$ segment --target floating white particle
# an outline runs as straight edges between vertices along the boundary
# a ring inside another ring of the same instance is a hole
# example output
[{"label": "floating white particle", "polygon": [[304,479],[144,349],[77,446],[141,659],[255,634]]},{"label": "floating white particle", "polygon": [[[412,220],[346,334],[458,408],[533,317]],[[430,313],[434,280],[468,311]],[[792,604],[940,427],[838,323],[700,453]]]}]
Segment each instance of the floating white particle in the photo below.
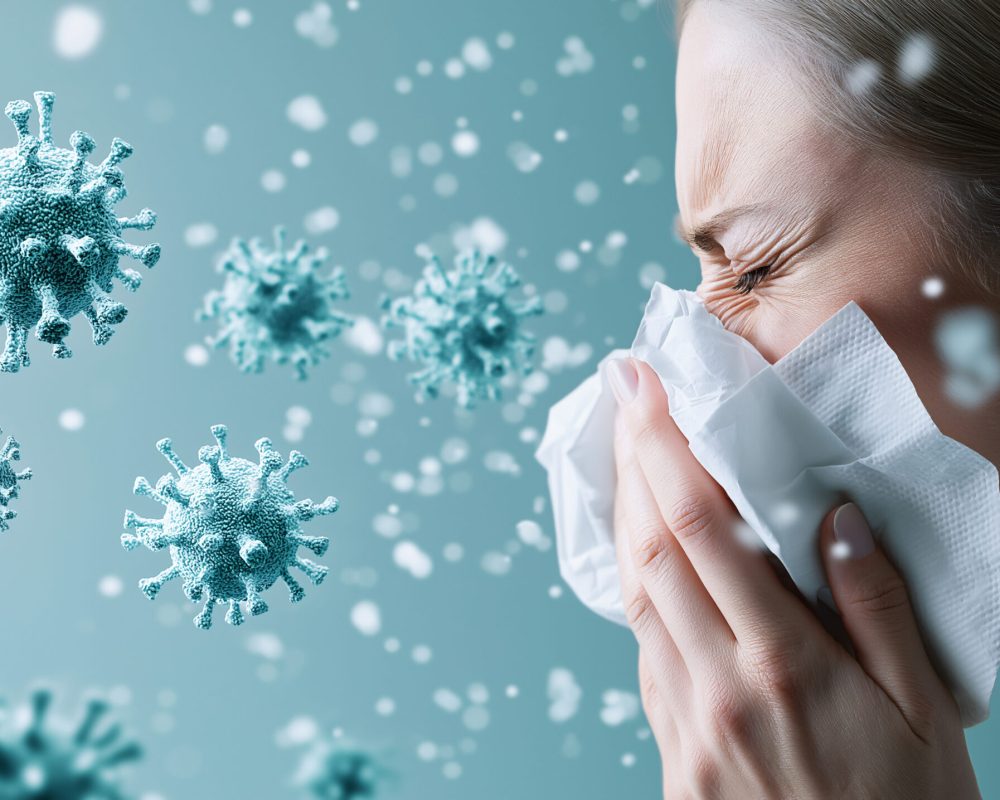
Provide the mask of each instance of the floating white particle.
[{"label": "floating white particle", "polygon": [[286,748],[303,745],[315,740],[320,734],[320,727],[314,718],[307,716],[298,716],[289,721],[284,727],[278,730],[275,736],[277,746]]},{"label": "floating white particle", "polygon": [[594,68],[594,57],[587,49],[585,44],[579,36],[570,36],[564,42],[564,49],[565,55],[556,62],[556,71],[560,76],[567,77],[588,72]]},{"label": "floating white particle", "polygon": [[467,40],[464,44],[462,50],[462,58],[468,66],[478,71],[486,71],[491,67],[493,62],[489,47],[485,40],[477,37],[474,37]]},{"label": "floating white particle", "polygon": [[288,408],[286,412],[286,419],[288,423],[300,427],[306,427],[310,425],[312,421],[312,413],[306,408],[299,405],[295,405]]},{"label": "floating white particle", "polygon": [[252,13],[248,9],[240,8],[233,11],[233,22],[236,27],[245,28],[251,25],[253,21]]},{"label": "floating white particle", "polygon": [[402,493],[408,493],[413,491],[416,485],[416,479],[412,473],[405,471],[399,471],[392,475],[389,482],[395,492]]},{"label": "floating white particle", "polygon": [[923,281],[921,289],[924,296],[930,299],[935,299],[941,297],[945,289],[945,284],[942,278],[935,276],[931,276]]},{"label": "floating white particle", "polygon": [[543,158],[541,154],[529,145],[521,141],[514,141],[509,144],[506,151],[509,159],[518,171],[526,174],[535,171],[542,162]]},{"label": "floating white particle", "polygon": [[184,359],[189,365],[199,367],[207,365],[210,359],[210,352],[203,344],[191,344],[184,350]]},{"label": "floating white particle", "polygon": [[348,133],[348,138],[355,146],[362,147],[370,145],[377,139],[379,131],[377,123],[369,118],[363,118],[354,122],[350,127]]},{"label": "floating white particle", "polygon": [[539,524],[532,520],[522,520],[516,524],[517,535],[524,544],[541,552],[545,552],[550,550],[552,542],[550,537],[546,535]]},{"label": "floating white particle", "polygon": [[385,640],[384,645],[385,652],[394,653],[399,652],[401,644],[398,638],[394,637],[390,637]]},{"label": "floating white particle", "polygon": [[413,88],[413,80],[407,76],[399,76],[394,83],[394,87],[397,92],[402,95],[406,95],[411,93]]},{"label": "floating white particle", "polygon": [[462,774],[463,769],[460,763],[456,761],[449,761],[442,766],[442,774],[446,779],[453,780],[458,779]]},{"label": "floating white particle", "polygon": [[457,437],[450,437],[443,442],[441,448],[440,453],[442,461],[451,465],[460,463],[468,458],[470,451],[470,446],[467,440]]},{"label": "floating white particle", "polygon": [[433,72],[433,65],[429,60],[423,59],[417,63],[416,68],[417,74],[422,77],[429,77]]},{"label": "floating white particle", "polygon": [[567,141],[569,137],[568,132],[564,129],[558,129],[554,132],[553,137],[556,142],[563,143]]},{"label": "floating white particle", "polygon": [[191,224],[184,230],[184,241],[189,247],[196,248],[203,247],[211,244],[216,241],[218,234],[217,228],[211,223],[205,222]]},{"label": "floating white particle", "polygon": [[354,605],[350,613],[350,619],[352,624],[362,635],[370,637],[378,635],[382,626],[380,608],[374,601],[364,600]]},{"label": "floating white particle", "polygon": [[445,688],[438,688],[433,694],[433,700],[436,705],[443,710],[449,713],[454,713],[460,710],[463,704],[461,697],[452,690]]},{"label": "floating white particle", "polygon": [[412,173],[413,163],[413,158],[411,149],[403,144],[392,148],[389,153],[390,169],[390,173],[397,178],[406,178]]},{"label": "floating white particle", "polygon": [[494,220],[488,217],[478,217],[467,227],[458,227],[453,234],[452,239],[453,246],[458,253],[475,248],[485,254],[497,254],[505,248],[508,240],[508,236],[505,230]]},{"label": "floating white particle", "polygon": [[282,191],[286,185],[286,176],[280,171],[275,169],[271,169],[264,172],[261,177],[261,185],[264,190],[273,193]]},{"label": "floating white particle", "polygon": [[105,597],[112,598],[119,596],[122,593],[124,586],[122,579],[116,575],[106,575],[101,578],[98,584],[98,593]]},{"label": "floating white particle", "polygon": [[354,324],[345,331],[344,338],[349,346],[368,356],[376,356],[382,352],[384,345],[384,337],[380,326],[368,316],[356,316],[354,320]]},{"label": "floating white particle", "polygon": [[558,599],[562,597],[563,593],[563,588],[558,585],[554,585],[549,587],[548,594],[551,599]]},{"label": "floating white particle", "polygon": [[212,155],[216,155],[222,153],[228,145],[229,139],[229,133],[227,129],[220,124],[212,124],[207,127],[203,135],[203,145],[206,152]]},{"label": "floating white particle", "polygon": [[339,31],[333,23],[333,12],[330,6],[324,2],[314,2],[311,8],[301,12],[295,17],[295,30],[302,37],[308,39],[318,46],[323,47],[332,47],[338,41]]},{"label": "floating white particle", "polygon": [[391,397],[387,394],[380,392],[370,391],[362,394],[359,400],[358,405],[359,412],[366,416],[377,418],[384,418],[390,416],[394,410],[394,403]]},{"label": "floating white particle", "polygon": [[61,411],[58,418],[59,425],[65,430],[70,431],[79,431],[85,426],[85,416],[83,412],[78,409],[72,408]]},{"label": "floating white particle", "polygon": [[900,79],[903,83],[911,85],[918,83],[930,74],[934,67],[936,56],[936,49],[934,40],[928,35],[921,33],[917,33],[908,37],[904,43],[899,56],[898,71]]},{"label": "floating white particle", "polygon": [[440,163],[444,155],[444,151],[440,144],[433,141],[428,141],[421,144],[417,150],[417,156],[420,162],[427,166],[435,166]]},{"label": "floating white particle", "polygon": [[621,757],[621,763],[623,767],[628,768],[635,766],[637,760],[635,754],[629,752],[625,752]]},{"label": "floating white particle", "polygon": [[430,662],[433,655],[430,647],[422,644],[418,644],[411,650],[411,657],[414,662],[418,664],[426,664]]},{"label": "floating white particle", "polygon": [[513,684],[510,684],[505,689],[505,693],[506,697],[510,699],[516,699],[519,695],[519,687]]},{"label": "floating white particle", "polygon": [[464,726],[471,731],[482,731],[488,727],[490,720],[490,714],[487,708],[480,706],[472,706],[465,709],[462,715],[462,721]]},{"label": "floating white particle", "polygon": [[383,512],[376,515],[373,520],[373,531],[384,538],[396,538],[403,532],[403,523],[397,515]]},{"label": "floating white particle", "polygon": [[327,124],[327,116],[318,98],[312,95],[301,95],[290,101],[286,109],[286,115],[290,122],[306,131],[313,132],[320,130]]},{"label": "floating white particle", "polygon": [[283,643],[276,634],[268,632],[258,632],[248,636],[246,642],[246,649],[251,653],[273,661],[281,659],[284,655],[285,651]]},{"label": "floating white particle", "polygon": [[307,168],[311,163],[311,154],[307,150],[299,148],[293,151],[291,155],[290,160],[293,166],[300,169]]},{"label": "floating white particle", "polygon": [[442,551],[442,554],[445,560],[451,563],[456,563],[462,559],[464,555],[464,547],[459,543],[452,542],[445,545]]},{"label": "floating white particle", "polygon": [[393,561],[399,567],[409,572],[415,579],[427,579],[433,571],[433,562],[430,556],[412,541],[404,540],[396,544],[393,551]]},{"label": "floating white particle", "polygon": [[581,205],[587,206],[595,204],[598,200],[601,193],[599,187],[594,181],[588,180],[584,180],[577,184],[574,190],[574,196],[577,202]]},{"label": "floating white particle", "polygon": [[478,152],[480,145],[479,137],[473,131],[466,129],[457,131],[453,136],[451,142],[453,151],[460,157],[467,158],[473,156]]},{"label": "floating white particle", "polygon": [[514,455],[506,451],[489,451],[484,456],[484,466],[488,471],[515,476],[520,475],[521,469]]},{"label": "floating white particle", "polygon": [[464,63],[459,58],[451,58],[444,64],[444,72],[447,77],[451,79],[458,79],[464,76],[466,68]]},{"label": "floating white particle", "polygon": [[212,8],[212,0],[189,0],[188,4],[191,11],[196,14],[203,15],[208,14]]},{"label": "floating white particle", "polygon": [[389,697],[380,697],[375,704],[375,711],[380,716],[386,717],[391,716],[395,713],[396,707],[395,701]]},{"label": "floating white particle", "polygon": [[602,695],[602,708],[600,712],[600,718],[603,723],[611,727],[616,727],[634,719],[640,714],[640,701],[638,696],[631,692],[615,689],[608,689]]},{"label": "floating white particle", "polygon": [[548,713],[550,719],[556,723],[565,723],[578,713],[582,691],[573,674],[569,669],[557,667],[550,670],[547,683],[547,695],[550,702]]},{"label": "floating white particle", "polygon": [[935,330],[935,341],[938,353],[947,368],[945,392],[953,402],[965,408],[974,408],[980,406],[1000,389],[1000,322],[995,313],[985,308],[968,306],[950,311],[940,317]]},{"label": "floating white particle", "polygon": [[57,55],[65,59],[76,60],[89,55],[97,46],[101,38],[103,29],[103,20],[96,10],[88,6],[74,4],[62,8],[56,15],[52,37],[52,45]]},{"label": "floating white particle", "polygon": [[469,700],[475,704],[482,705],[488,702],[490,696],[488,686],[478,682],[469,685],[466,693]]},{"label": "floating white particle", "polygon": [[456,194],[459,187],[459,183],[457,177],[450,173],[442,173],[434,178],[433,187],[435,194],[441,197],[450,197]]},{"label": "floating white particle", "polygon": [[566,249],[559,252],[556,257],[555,261],[557,269],[563,272],[573,272],[580,268],[581,262],[579,255],[575,251]]},{"label": "floating white particle", "polygon": [[428,741],[423,741],[418,744],[416,751],[418,758],[422,761],[428,762],[436,759],[438,755],[438,747],[434,742]]},{"label": "floating white particle", "polygon": [[509,555],[495,551],[488,551],[482,557],[480,563],[481,569],[491,575],[500,576],[506,575],[510,570],[513,561]]},{"label": "floating white particle", "polygon": [[313,235],[318,235],[329,232],[337,228],[340,222],[340,215],[337,209],[331,206],[324,206],[307,213],[303,221],[303,226],[307,232]]},{"label": "floating white particle", "polygon": [[647,262],[640,267],[638,276],[640,285],[645,289],[651,289],[656,282],[663,282],[666,278],[666,270],[662,265],[656,262]]},{"label": "floating white particle", "polygon": [[859,96],[866,94],[875,86],[881,75],[882,70],[878,63],[870,59],[862,59],[851,66],[848,70],[845,77],[845,84],[849,92],[854,95]]},{"label": "floating white particle", "polygon": [[831,556],[836,559],[841,560],[849,558],[851,554],[851,547],[847,542],[841,541],[837,541],[832,544],[830,550]]}]

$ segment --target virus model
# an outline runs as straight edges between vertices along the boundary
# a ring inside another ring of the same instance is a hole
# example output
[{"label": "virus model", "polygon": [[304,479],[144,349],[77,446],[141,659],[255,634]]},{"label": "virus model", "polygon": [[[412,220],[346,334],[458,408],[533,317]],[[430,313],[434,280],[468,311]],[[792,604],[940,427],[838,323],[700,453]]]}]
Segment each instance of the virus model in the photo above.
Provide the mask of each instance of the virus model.
[{"label": "virus model", "polygon": [[402,327],[406,336],[403,340],[390,343],[389,356],[396,360],[406,358],[423,366],[408,378],[418,389],[418,396],[436,397],[442,384],[455,385],[459,405],[471,408],[478,398],[498,399],[500,395],[500,382],[506,375],[516,372],[526,375],[533,371],[530,361],[534,351],[534,337],[521,329],[522,318],[542,313],[541,301],[538,297],[513,302],[507,294],[521,283],[514,267],[493,257],[473,251],[456,257],[454,269],[445,271],[436,257],[429,262],[411,295],[385,301],[384,328]]},{"label": "virus model", "polygon": [[228,601],[227,622],[234,626],[244,622],[240,602],[245,601],[251,616],[265,613],[269,608],[260,595],[280,577],[288,584],[292,603],[303,599],[305,590],[290,576],[289,567],[296,566],[317,586],[329,569],[296,555],[301,545],[322,556],[328,548],[329,538],[303,535],[298,523],[337,511],[338,502],[333,496],[316,505],[309,499],[297,501],[285,483],[292,472],[309,464],[306,457],[293,450],[286,464],[267,437],[256,441],[259,463],[231,456],[227,449],[227,427],[218,424],[211,428],[217,444],[199,450],[200,465],[191,469],[174,452],[169,439],[160,440],[156,446],[180,476],[164,475],[154,487],[143,477],[136,478],[134,494],[151,497],[167,507],[162,520],[144,519],[126,510],[124,526],[136,532],[122,534],[122,545],[129,551],[141,543],[152,551],[168,547],[173,564],[156,576],[139,582],[140,589],[153,600],[166,582],[181,577],[186,596],[193,602],[205,598],[204,609],[193,619],[198,628],[210,629],[214,604]]},{"label": "virus model", "polygon": [[302,757],[293,781],[294,785],[318,800],[352,800],[375,797],[380,784],[388,773],[372,753],[339,740],[331,738],[320,738],[315,741]]},{"label": "virus model", "polygon": [[15,463],[21,459],[20,444],[15,438],[9,437],[0,451],[0,533],[9,529],[9,520],[16,518],[16,512],[8,507],[10,502],[18,498],[20,493],[19,482],[30,479],[32,475],[31,469],[25,469],[19,472],[15,470]]},{"label": "virus model", "polygon": [[0,360],[0,371],[15,372],[30,363],[26,343],[28,330],[34,325],[37,339],[52,345],[55,358],[69,358],[72,353],[64,341],[70,330],[69,319],[82,311],[92,326],[94,343],[104,345],[127,314],[126,306],[109,298],[114,277],[129,289],[135,291],[143,280],[137,271],[119,268],[119,256],[127,255],[152,268],[160,257],[160,245],[152,244],[141,247],[122,241],[124,229],[151,229],[157,217],[149,208],[130,218],[117,218],[113,207],[127,195],[118,164],[133,153],[130,145],[115,137],[108,156],[97,166],[86,161],[96,144],[88,134],[77,130],[70,138],[71,150],[58,147],[52,141],[51,118],[55,95],[49,91],[34,94],[40,118],[38,138],[29,133],[30,105],[21,99],[7,103],[6,112],[18,132],[18,146],[0,150],[0,321],[7,325],[7,342]]},{"label": "virus model", "polygon": [[243,372],[261,373],[268,358],[279,364],[292,363],[300,380],[308,378],[308,370],[330,354],[324,343],[334,338],[353,322],[351,318],[335,310],[333,302],[349,296],[343,270],[337,266],[326,276],[319,275],[319,269],[329,256],[324,248],[310,254],[306,241],[299,240],[289,251],[286,247],[286,232],[281,226],[274,230],[274,250],[266,248],[258,238],[247,242],[236,238],[218,265],[225,276],[223,288],[209,292],[197,316],[199,320],[218,319],[220,328],[217,335],[207,340],[212,347],[229,346],[231,358]]},{"label": "virus model", "polygon": [[132,741],[121,741],[121,726],[101,724],[109,709],[108,703],[96,697],[87,701],[81,719],[76,723],[50,715],[49,710],[53,697],[51,690],[39,688],[31,694],[29,707],[12,711],[5,709],[0,716],[0,799],[9,800],[124,800],[115,772],[120,765],[140,759],[142,752],[140,746]]}]

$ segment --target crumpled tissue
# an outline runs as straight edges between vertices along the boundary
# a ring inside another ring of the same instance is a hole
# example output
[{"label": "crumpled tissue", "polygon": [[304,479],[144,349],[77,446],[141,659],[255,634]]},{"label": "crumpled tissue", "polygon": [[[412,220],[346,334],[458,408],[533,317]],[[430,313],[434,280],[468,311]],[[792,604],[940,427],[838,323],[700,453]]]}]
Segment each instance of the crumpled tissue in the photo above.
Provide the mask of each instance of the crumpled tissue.
[{"label": "crumpled tissue", "polygon": [[[669,397],[670,414],[689,441],[691,452],[726,492],[747,524],[780,560],[803,595],[811,601],[826,582],[817,543],[821,518],[847,496],[861,507],[876,536],[905,577],[925,643],[941,676],[953,691],[966,726],[985,720],[1000,658],[1000,485],[994,464],[936,429],[899,360],[859,306],[848,303],[782,359],[770,365],[747,340],[726,330],[694,293],[655,285],[631,351],[615,351],[610,357],[632,356],[648,363],[658,374]],[[561,574],[581,600],[593,610],[614,622],[625,623],[613,541],[613,510],[616,480],[613,449],[615,400],[601,370],[550,409],[547,429],[535,456],[548,471]]]}]

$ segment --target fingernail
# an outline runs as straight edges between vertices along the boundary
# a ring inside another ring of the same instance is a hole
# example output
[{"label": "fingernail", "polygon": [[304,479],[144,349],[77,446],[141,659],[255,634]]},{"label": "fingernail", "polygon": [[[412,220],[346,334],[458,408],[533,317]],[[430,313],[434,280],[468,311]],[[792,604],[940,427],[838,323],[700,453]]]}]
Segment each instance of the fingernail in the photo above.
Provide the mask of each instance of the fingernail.
[{"label": "fingernail", "polygon": [[835,542],[833,556],[840,558],[859,559],[868,555],[874,551],[875,545],[869,526],[859,507],[853,503],[846,503],[838,508],[834,515],[833,526]]},{"label": "fingernail", "polygon": [[631,402],[637,394],[638,376],[637,371],[629,359],[614,359],[606,364],[605,368],[611,388],[619,405]]}]

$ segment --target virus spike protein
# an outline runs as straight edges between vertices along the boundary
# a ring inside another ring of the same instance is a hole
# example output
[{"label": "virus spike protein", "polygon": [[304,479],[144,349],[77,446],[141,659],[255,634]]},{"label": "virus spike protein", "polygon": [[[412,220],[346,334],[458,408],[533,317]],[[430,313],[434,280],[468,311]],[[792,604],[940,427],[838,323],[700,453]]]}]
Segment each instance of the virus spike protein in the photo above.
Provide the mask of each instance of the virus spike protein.
[{"label": "virus spike protein", "polygon": [[478,398],[499,399],[502,378],[511,373],[530,374],[535,338],[521,327],[522,318],[543,313],[540,297],[514,302],[507,295],[520,284],[520,277],[511,265],[474,250],[456,257],[454,268],[446,271],[435,256],[426,266],[411,295],[383,301],[385,329],[403,328],[404,339],[390,343],[388,353],[395,360],[406,358],[421,365],[422,369],[407,376],[418,389],[418,397],[436,397],[442,385],[454,384],[460,406],[472,407]]},{"label": "virus spike protein", "polygon": [[0,451],[0,532],[8,531],[9,527],[9,521],[16,517],[16,512],[8,507],[10,502],[18,498],[20,493],[19,483],[32,477],[31,469],[15,470],[15,463],[21,459],[20,444],[15,438],[9,437]]},{"label": "virus spike protein", "polygon": [[160,441],[156,447],[180,476],[164,475],[153,487],[145,477],[137,478],[133,492],[160,502],[166,509],[163,519],[146,519],[126,510],[124,526],[135,533],[122,533],[122,545],[129,551],[142,544],[152,551],[169,548],[173,564],[157,575],[140,581],[140,589],[153,600],[166,582],[181,577],[184,591],[190,601],[204,600],[204,607],[193,622],[201,629],[210,628],[214,604],[228,602],[227,622],[233,626],[243,623],[242,601],[251,615],[260,615],[269,609],[260,595],[280,578],[287,584],[292,602],[301,601],[305,592],[288,571],[293,565],[317,585],[323,581],[328,569],[296,554],[301,545],[321,557],[328,548],[329,538],[304,535],[298,523],[336,512],[339,502],[331,496],[318,505],[309,500],[297,501],[285,482],[291,472],[309,463],[301,453],[293,451],[285,465],[269,439],[261,438],[256,444],[260,460],[256,463],[228,454],[226,426],[216,425],[211,429],[217,444],[199,450],[200,466],[189,468],[174,452],[169,438]]},{"label": "virus spike protein", "polygon": [[98,797],[110,800],[124,800],[115,771],[119,766],[142,758],[142,749],[135,741],[122,739],[122,728],[116,724],[104,724],[111,706],[97,695],[87,699],[80,719],[75,725],[61,719],[50,720],[53,692],[46,688],[36,688],[24,713],[11,713],[5,709],[0,715],[0,798],[57,798],[61,800],[87,800]]},{"label": "virus spike protein", "polygon": [[354,323],[352,318],[336,310],[335,301],[349,297],[344,271],[337,266],[326,276],[319,276],[319,269],[329,257],[324,247],[311,254],[306,241],[300,240],[289,250],[286,245],[286,231],[280,226],[274,229],[274,247],[268,248],[258,238],[248,242],[236,238],[219,263],[218,270],[225,275],[223,289],[209,292],[196,316],[199,321],[217,319],[219,332],[206,340],[210,346],[221,348],[228,344],[231,358],[242,372],[261,373],[268,358],[278,364],[292,363],[298,380],[306,379],[310,369],[330,354],[325,344]]},{"label": "virus spike protein", "polygon": [[86,161],[95,146],[92,137],[79,130],[70,135],[71,151],[52,143],[51,118],[55,95],[49,92],[34,93],[40,119],[38,138],[29,130],[30,105],[21,99],[7,103],[6,113],[18,133],[17,147],[0,150],[0,322],[7,325],[7,341],[0,360],[0,371],[15,372],[30,363],[27,348],[27,331],[34,325],[37,339],[52,345],[54,357],[65,358],[73,355],[64,340],[70,331],[70,319],[82,312],[91,324],[95,344],[105,345],[128,312],[124,305],[109,298],[115,277],[133,292],[142,281],[139,272],[119,267],[119,256],[129,256],[152,268],[161,256],[159,244],[140,246],[127,243],[120,237],[127,228],[147,230],[155,224],[155,213],[144,208],[133,218],[117,218],[113,207],[127,196],[123,176],[117,165],[132,153],[131,145],[114,138],[107,158],[98,166]]}]

